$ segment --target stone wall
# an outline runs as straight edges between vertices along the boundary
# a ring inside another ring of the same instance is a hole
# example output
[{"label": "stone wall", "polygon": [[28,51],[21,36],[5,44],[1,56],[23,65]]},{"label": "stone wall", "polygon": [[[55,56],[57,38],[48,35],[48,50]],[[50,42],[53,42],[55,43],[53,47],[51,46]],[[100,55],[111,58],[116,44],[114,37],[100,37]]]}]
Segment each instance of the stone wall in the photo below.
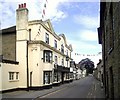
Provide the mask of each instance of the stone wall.
[{"label": "stone wall", "polygon": [[4,59],[13,60],[15,61],[16,59],[16,27],[14,26],[15,27],[11,27],[7,29],[3,29],[2,32],[2,54]]},{"label": "stone wall", "polygon": [[[103,60],[104,65],[103,63],[105,70],[105,76],[106,88],[106,92],[108,92],[107,94],[109,98],[117,98],[119,97],[120,99],[120,73],[119,75],[120,69],[120,13],[119,15],[120,11],[120,1],[119,3],[117,2],[115,3],[111,2],[107,2],[104,8],[105,10],[101,14],[105,15],[101,17],[103,17],[102,22],[103,23],[101,27],[102,27],[102,41],[103,57],[104,62]],[[99,8],[102,9],[103,9],[103,8]],[[108,76],[107,74],[108,72]]]}]

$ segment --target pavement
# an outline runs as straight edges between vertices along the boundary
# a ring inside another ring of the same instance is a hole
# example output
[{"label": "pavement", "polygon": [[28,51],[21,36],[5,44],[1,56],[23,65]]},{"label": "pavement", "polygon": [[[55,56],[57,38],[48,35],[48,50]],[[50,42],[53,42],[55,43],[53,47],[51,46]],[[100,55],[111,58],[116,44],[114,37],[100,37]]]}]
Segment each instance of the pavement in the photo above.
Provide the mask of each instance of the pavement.
[{"label": "pavement", "polygon": [[99,80],[95,79],[94,79],[92,88],[90,92],[88,93],[88,97],[86,98],[95,98],[93,99],[98,98],[104,98],[105,100],[105,91],[103,87],[102,85],[101,87],[101,84]]},{"label": "pavement", "polygon": [[[59,86],[53,86],[53,87],[49,89],[37,90],[23,91],[24,90],[18,91],[17,91],[5,93],[2,94],[2,100],[10,100],[11,99],[12,100],[16,98],[19,99],[19,98],[23,98],[29,100],[34,100],[38,98],[39,97],[41,97],[48,94],[62,89],[69,86],[69,85],[74,83],[75,81],[79,81],[77,80],[74,81],[69,83],[63,84]],[[104,92],[104,88],[101,88],[100,83],[100,81],[96,80],[93,82],[93,87],[90,92],[87,98],[105,98]],[[80,80],[82,80],[81,78]]]},{"label": "pavement", "polygon": [[51,88],[49,89],[37,90],[23,91],[25,90],[11,92],[5,93],[2,94],[2,100],[5,100],[17,98],[23,98],[31,100],[37,99],[35,98],[40,97],[48,94],[52,92],[54,92],[58,90],[62,89],[68,86],[70,86],[68,85],[72,83],[65,83],[67,84],[63,84],[59,86],[54,86]]}]

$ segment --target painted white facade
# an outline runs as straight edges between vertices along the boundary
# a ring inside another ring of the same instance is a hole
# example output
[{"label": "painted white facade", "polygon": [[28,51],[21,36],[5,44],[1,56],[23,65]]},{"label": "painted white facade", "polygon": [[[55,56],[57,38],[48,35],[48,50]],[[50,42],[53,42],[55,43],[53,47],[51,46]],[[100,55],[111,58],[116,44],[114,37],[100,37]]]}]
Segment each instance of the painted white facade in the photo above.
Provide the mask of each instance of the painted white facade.
[{"label": "painted white facade", "polygon": [[[2,81],[1,82],[0,87],[0,91],[11,89],[19,88],[20,84],[19,83],[20,81],[18,80],[22,79],[22,77],[18,77],[18,79],[16,79],[16,73],[18,73],[19,75],[20,70],[19,66],[15,64],[1,63],[2,65],[0,68],[0,70],[1,74],[0,75],[1,75],[3,76],[0,76]],[[11,72],[15,73],[13,74],[14,76],[13,75],[13,80],[10,80],[9,77],[9,73]]]},{"label": "painted white facade", "polygon": [[[0,83],[0,91],[2,91],[17,88],[23,88],[36,87],[40,87],[45,85],[49,85],[54,83],[58,83],[64,81],[70,80],[73,78],[70,78],[70,61],[72,60],[71,55],[72,50],[72,46],[67,44],[66,38],[64,34],[58,35],[55,33],[52,27],[52,25],[49,19],[45,21],[40,20],[28,21],[28,9],[24,7],[20,8],[19,7],[16,11],[16,61],[20,62],[17,65],[13,64],[1,63],[3,64],[1,68],[0,66],[0,72],[2,72],[0,79],[4,77],[4,79],[2,79],[2,86]],[[15,74],[19,74],[17,77],[19,76],[19,79],[10,81],[8,78],[9,77],[8,73],[10,72],[14,72]],[[48,34],[49,38],[49,43],[46,42],[46,33]],[[57,41],[57,49],[55,46],[55,41]],[[53,81],[56,80],[53,78],[57,76],[57,81]],[[56,69],[55,65],[56,63],[57,67]],[[58,59],[55,61],[56,57]],[[63,52],[62,49],[62,45],[63,47]]]},{"label": "painted white facade", "polygon": [[80,79],[82,76],[82,69],[81,71],[78,67],[77,72],[77,79]]}]

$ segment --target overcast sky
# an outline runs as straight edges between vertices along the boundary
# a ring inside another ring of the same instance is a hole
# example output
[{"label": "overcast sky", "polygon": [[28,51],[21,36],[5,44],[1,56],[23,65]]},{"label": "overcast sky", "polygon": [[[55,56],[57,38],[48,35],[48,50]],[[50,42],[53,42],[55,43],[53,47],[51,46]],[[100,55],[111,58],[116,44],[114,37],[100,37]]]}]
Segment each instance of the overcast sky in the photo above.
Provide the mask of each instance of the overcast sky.
[{"label": "overcast sky", "polygon": [[[54,30],[58,35],[62,33],[64,33],[67,39],[68,44],[72,44],[73,50],[72,56],[76,63],[78,63],[81,59],[85,58],[89,58],[96,63],[98,63],[98,62],[101,57],[101,55],[97,53],[100,52],[101,52],[101,46],[102,45],[98,44],[98,38],[97,29],[99,26],[99,14],[100,9],[99,4],[99,0],[46,0],[48,1],[46,10],[46,14],[45,19],[50,18],[54,29]],[[18,4],[22,3],[26,3],[29,10],[29,20],[37,20],[41,19],[41,14],[43,6],[45,0],[6,0],[2,1],[0,0],[0,8],[2,8],[0,12],[1,16],[1,28],[6,28],[15,25],[16,21],[16,9],[18,8]],[[76,53],[77,55],[74,54]],[[89,55],[91,56],[86,56]]]}]

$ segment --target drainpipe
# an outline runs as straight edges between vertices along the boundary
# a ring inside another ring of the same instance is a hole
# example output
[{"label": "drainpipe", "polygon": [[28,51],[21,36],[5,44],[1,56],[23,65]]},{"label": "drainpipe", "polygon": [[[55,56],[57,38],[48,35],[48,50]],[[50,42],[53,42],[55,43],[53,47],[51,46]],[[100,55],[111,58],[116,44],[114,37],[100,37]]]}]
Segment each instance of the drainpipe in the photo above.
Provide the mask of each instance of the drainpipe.
[{"label": "drainpipe", "polygon": [[28,42],[27,40],[27,44],[26,55],[26,59],[27,71],[27,91],[29,91],[29,74],[28,61]]}]

